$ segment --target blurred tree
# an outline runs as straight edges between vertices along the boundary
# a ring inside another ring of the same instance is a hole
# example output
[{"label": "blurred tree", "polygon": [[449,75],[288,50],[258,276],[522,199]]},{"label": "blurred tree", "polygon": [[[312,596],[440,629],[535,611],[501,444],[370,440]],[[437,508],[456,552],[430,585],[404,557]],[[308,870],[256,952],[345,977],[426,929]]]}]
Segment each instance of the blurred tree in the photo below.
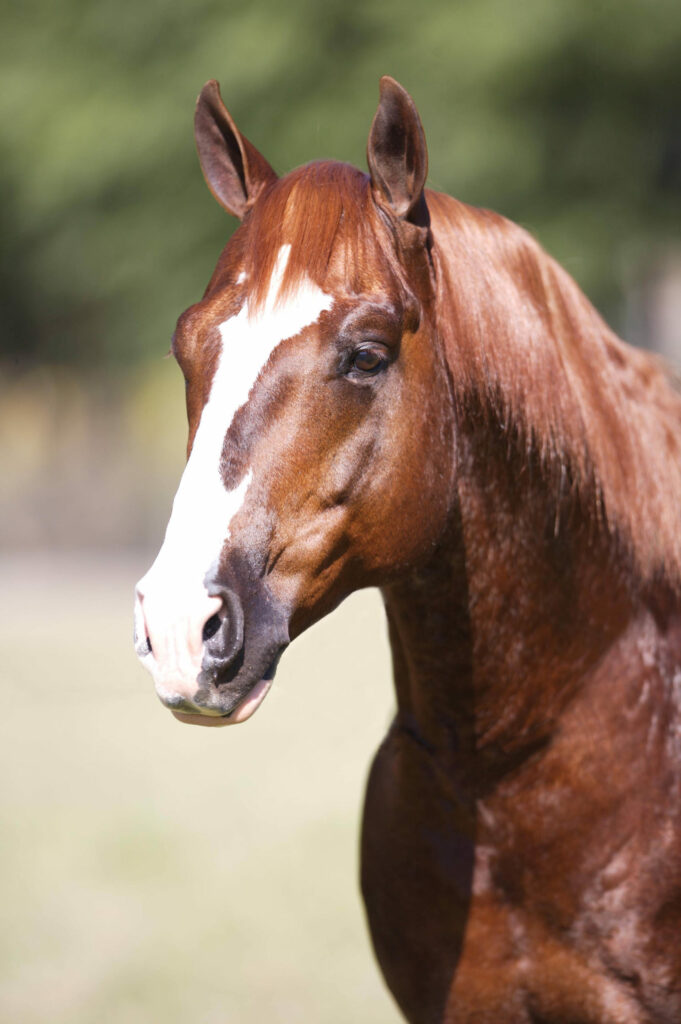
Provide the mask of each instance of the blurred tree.
[{"label": "blurred tree", "polygon": [[280,172],[311,158],[330,156],[364,165],[364,148],[381,73],[392,73],[412,92],[423,117],[431,155],[431,184],[472,202],[490,206],[526,224],[567,267],[612,320],[621,306],[622,262],[643,263],[654,247],[678,238],[681,215],[681,6],[677,0],[530,0],[518,5],[499,0],[430,0],[418,6],[374,0],[306,0],[238,2],[234,0],[61,1],[9,0],[0,49],[0,133],[3,251],[0,267],[0,356],[21,363],[39,360],[113,366],[165,351],[177,314],[200,295],[216,257],[234,224],[215,206],[201,179],[190,134],[194,98],[206,78],[218,77],[227,104],[239,124]]}]

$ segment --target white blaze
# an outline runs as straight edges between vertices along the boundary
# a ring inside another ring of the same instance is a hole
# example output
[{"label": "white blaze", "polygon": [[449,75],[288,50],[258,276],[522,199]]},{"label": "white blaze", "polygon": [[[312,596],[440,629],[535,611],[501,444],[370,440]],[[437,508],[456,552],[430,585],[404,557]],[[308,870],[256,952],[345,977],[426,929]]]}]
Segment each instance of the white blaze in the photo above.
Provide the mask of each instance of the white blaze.
[{"label": "white blaze", "polygon": [[289,299],[277,301],[290,252],[289,244],[279,249],[263,310],[251,312],[248,299],[238,314],[219,325],[221,338],[220,351],[209,397],[203,409],[190,456],[176,494],[163,545],[154,563],[137,587],[136,630],[139,646],[145,639],[144,622],[152,637],[153,653],[141,657],[155,677],[157,690],[162,698],[171,699],[173,694],[190,697],[194,692],[202,658],[201,630],[205,621],[221,607],[219,599],[209,597],[203,581],[230,536],[230,524],[244,501],[253,473],[250,467],[236,488],[227,491],[221,478],[220,465],[225,436],[238,410],[245,405],[258,376],[279,344],[315,322],[332,305],[332,298],[307,279]]}]

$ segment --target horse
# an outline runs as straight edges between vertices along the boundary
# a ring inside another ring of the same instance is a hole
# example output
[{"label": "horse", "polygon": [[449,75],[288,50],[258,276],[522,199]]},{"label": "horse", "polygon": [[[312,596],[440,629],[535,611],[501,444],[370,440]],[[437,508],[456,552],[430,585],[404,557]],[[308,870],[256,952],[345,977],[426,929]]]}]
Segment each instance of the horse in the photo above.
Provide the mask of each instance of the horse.
[{"label": "horse", "polygon": [[375,953],[389,988],[410,1024],[670,1024],[681,1021],[681,397],[673,375],[656,358],[619,341],[568,275],[525,230],[502,217],[426,188],[428,158],[424,133],[413,99],[396,81],[384,76],[367,146],[368,174],[341,162],[316,161],[280,177],[235,125],[213,80],[203,88],[196,106],[195,135],[204,178],[221,207],[242,221],[219,258],[203,298],[180,316],[171,346],[187,385],[188,455],[160,553],[136,589],[136,649],[164,705],[182,722],[214,726],[245,722],[267,697],[280,656],[289,643],[358,588],[379,587],[385,604],[394,671],[396,714],[370,768],[362,822],[361,886]]}]

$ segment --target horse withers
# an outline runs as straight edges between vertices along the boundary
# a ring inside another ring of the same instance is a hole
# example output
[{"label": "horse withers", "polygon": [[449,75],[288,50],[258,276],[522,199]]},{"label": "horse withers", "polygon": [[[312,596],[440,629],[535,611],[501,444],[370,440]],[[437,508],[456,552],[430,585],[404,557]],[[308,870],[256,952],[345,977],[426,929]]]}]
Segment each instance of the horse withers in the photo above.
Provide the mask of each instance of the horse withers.
[{"label": "horse withers", "polygon": [[314,162],[281,178],[235,126],[213,81],[199,95],[194,128],[203,172],[217,202],[243,222],[222,253],[203,299],[180,316],[171,346],[187,382],[188,459],[159,556],[136,589],[136,646],[163,703],[182,721],[221,726],[247,719],[265,698],[287,643],[360,587],[379,586],[386,604],[398,710],[371,768],[363,820],[362,887],[376,954],[390,989],[411,1024],[624,1024],[681,1022],[681,529],[681,399],[663,366],[614,337],[568,275],[519,226],[425,188],[428,152],[412,98],[386,76],[368,142],[368,175],[344,163]]}]

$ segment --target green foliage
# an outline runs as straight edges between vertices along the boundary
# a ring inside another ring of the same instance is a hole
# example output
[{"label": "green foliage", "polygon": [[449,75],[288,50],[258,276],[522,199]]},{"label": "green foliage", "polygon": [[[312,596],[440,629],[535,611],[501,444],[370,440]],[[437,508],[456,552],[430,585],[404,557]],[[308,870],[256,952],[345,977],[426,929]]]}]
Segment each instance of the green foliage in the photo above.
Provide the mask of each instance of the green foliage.
[{"label": "green foliage", "polygon": [[250,2],[196,0],[16,2],[6,5],[0,54],[0,185],[4,199],[0,220],[5,243],[0,268],[1,354],[19,363],[39,359],[107,365],[165,352],[177,314],[201,294],[220,249],[235,225],[213,202],[201,178],[190,134],[194,99],[205,79],[216,77],[235,120],[280,172],[318,156],[345,159],[364,167],[364,149],[381,73],[391,73],[411,91],[422,114],[430,149],[430,184],[470,202],[491,206],[529,226],[611,316],[619,303],[623,261],[641,262],[650,248],[678,235],[681,210],[681,6],[677,0],[531,0],[517,5],[498,0],[428,0],[420,4],[351,0],[257,0]]}]

